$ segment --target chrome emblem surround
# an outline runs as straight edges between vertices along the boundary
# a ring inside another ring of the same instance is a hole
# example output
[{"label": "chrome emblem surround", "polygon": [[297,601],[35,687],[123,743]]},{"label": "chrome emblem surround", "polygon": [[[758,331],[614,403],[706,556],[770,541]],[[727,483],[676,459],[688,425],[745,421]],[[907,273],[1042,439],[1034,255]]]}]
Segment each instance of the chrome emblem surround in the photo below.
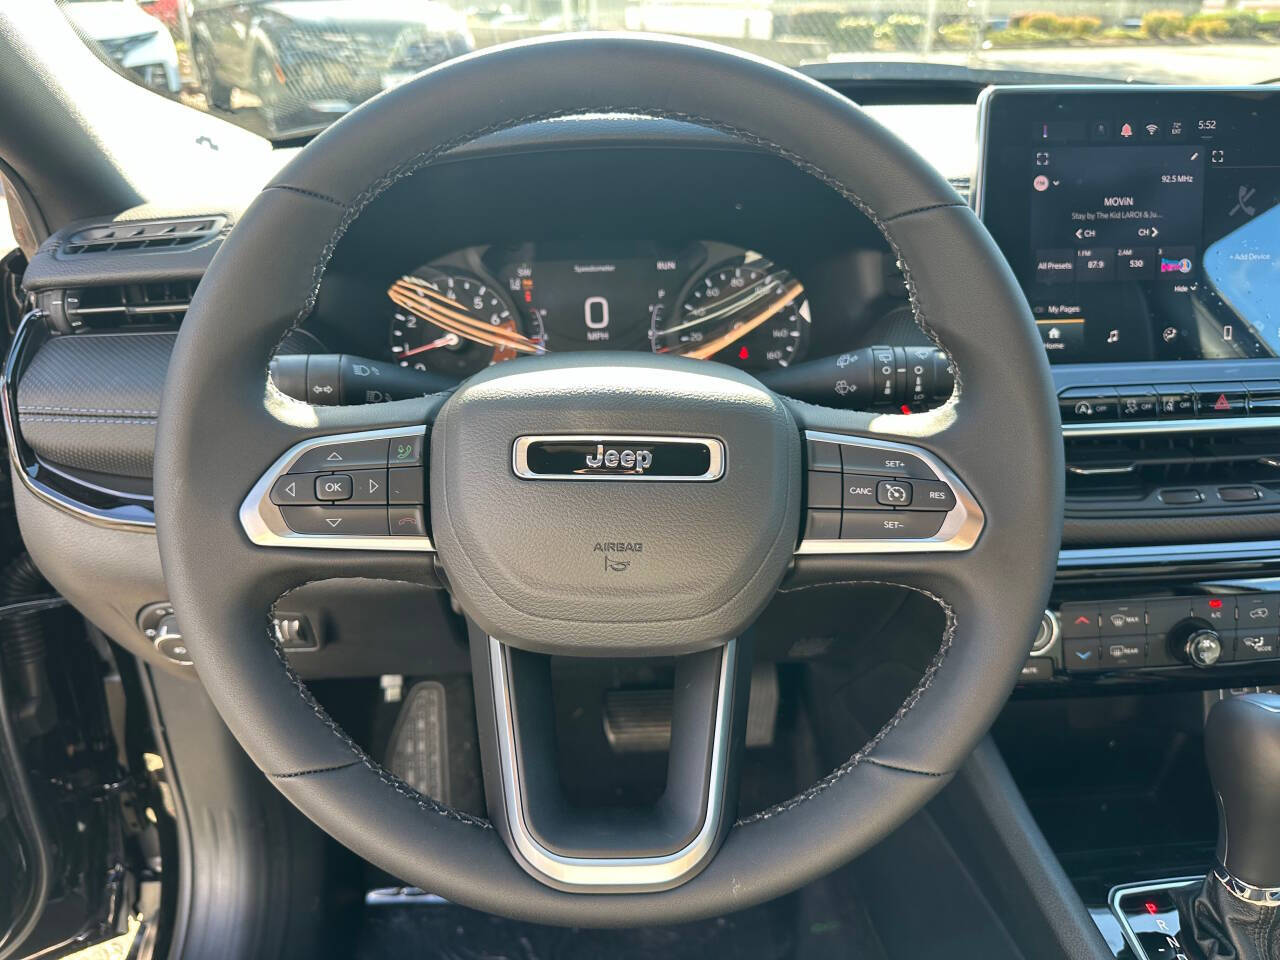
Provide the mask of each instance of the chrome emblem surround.
[{"label": "chrome emblem surround", "polygon": [[[726,460],[724,443],[716,438],[642,435],[599,434],[531,435],[517,438],[513,446],[512,463],[515,476],[531,480],[593,480],[616,481],[704,482],[719,480],[724,474]],[[542,465],[530,461],[539,459],[554,458],[556,466]],[[550,448],[576,448],[557,450],[551,455]]]}]

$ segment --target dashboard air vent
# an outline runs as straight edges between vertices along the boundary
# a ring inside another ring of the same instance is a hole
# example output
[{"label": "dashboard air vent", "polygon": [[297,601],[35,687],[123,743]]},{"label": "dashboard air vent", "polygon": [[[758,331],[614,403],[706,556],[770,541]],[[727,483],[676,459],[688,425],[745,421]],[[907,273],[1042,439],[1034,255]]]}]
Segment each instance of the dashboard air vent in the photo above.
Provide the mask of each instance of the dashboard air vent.
[{"label": "dashboard air vent", "polygon": [[226,223],[226,217],[211,216],[198,218],[131,222],[117,222],[93,226],[78,231],[66,240],[59,251],[59,256],[68,257],[109,252],[172,249],[192,246],[216,236]]},{"label": "dashboard air vent", "polygon": [[1067,514],[1074,516],[1177,514],[1250,510],[1275,510],[1280,507],[1280,430],[1205,431],[1167,434],[1138,434],[1104,437],[1071,436],[1065,437]]},{"label": "dashboard air vent", "polygon": [[969,177],[954,177],[948,178],[948,182],[967,203],[970,201],[970,194],[971,182]]},{"label": "dashboard air vent", "polygon": [[179,324],[185,314],[196,286],[192,280],[155,283],[117,285],[74,289],[51,295],[48,304],[48,311],[56,321],[61,320],[70,331],[107,328],[173,326]]}]

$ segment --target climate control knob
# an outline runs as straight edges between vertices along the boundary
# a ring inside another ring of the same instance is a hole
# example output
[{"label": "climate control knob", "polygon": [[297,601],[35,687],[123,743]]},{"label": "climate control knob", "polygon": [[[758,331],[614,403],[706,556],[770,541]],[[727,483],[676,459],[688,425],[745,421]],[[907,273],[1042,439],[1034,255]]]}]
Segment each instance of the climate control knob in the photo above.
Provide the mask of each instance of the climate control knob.
[{"label": "climate control knob", "polygon": [[1184,648],[1185,658],[1193,665],[1204,668],[1213,666],[1218,662],[1223,652],[1222,638],[1217,631],[1206,628],[1198,628],[1187,637]]}]

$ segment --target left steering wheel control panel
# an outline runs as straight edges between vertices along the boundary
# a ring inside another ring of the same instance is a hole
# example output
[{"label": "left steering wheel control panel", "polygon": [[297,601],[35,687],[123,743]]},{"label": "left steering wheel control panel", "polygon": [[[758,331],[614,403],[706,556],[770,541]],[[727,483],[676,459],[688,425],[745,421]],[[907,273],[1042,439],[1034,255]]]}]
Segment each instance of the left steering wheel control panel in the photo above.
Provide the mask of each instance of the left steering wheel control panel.
[{"label": "left steering wheel control panel", "polygon": [[293,446],[259,480],[240,507],[241,522],[250,539],[258,545],[338,549],[433,550],[426,526],[425,426],[414,426],[312,438]]}]

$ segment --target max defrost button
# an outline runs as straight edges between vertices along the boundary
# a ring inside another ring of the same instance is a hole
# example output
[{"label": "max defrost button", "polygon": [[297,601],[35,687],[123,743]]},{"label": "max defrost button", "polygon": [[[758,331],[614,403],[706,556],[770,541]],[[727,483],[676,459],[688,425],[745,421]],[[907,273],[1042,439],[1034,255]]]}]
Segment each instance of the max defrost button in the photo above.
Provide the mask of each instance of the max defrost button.
[{"label": "max defrost button", "polygon": [[281,506],[281,513],[289,529],[298,534],[337,536],[388,536],[388,516],[386,507],[341,505],[337,506]]},{"label": "max defrost button", "polygon": [[945,514],[933,512],[915,512],[880,510],[844,511],[840,539],[894,540],[899,539],[925,539],[938,533],[945,518]]}]

